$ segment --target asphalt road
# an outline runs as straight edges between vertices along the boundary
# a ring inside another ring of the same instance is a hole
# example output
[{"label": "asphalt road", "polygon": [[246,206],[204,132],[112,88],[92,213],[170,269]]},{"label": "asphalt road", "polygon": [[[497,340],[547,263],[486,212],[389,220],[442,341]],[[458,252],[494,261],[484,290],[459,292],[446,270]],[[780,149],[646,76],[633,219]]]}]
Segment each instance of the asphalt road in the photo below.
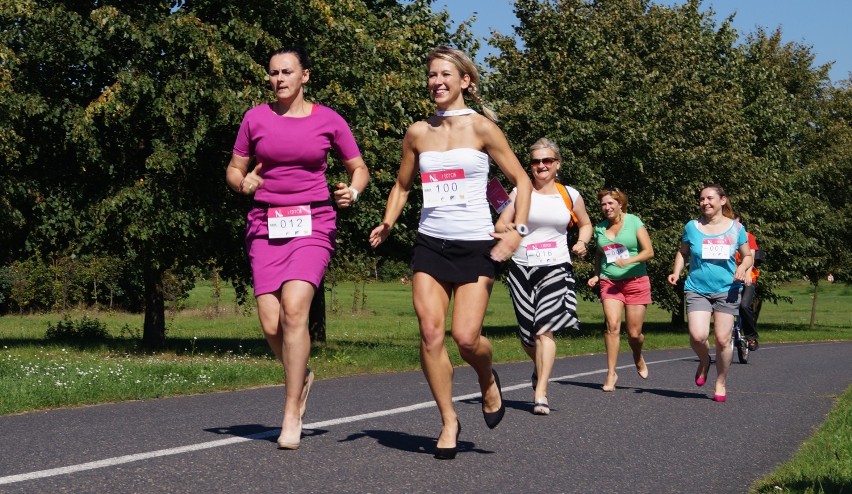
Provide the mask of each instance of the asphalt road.
[{"label": "asphalt road", "polygon": [[278,386],[240,391],[39,412],[0,417],[0,492],[147,493],[172,492],[351,492],[355,493],[416,492],[612,492],[617,493],[746,492],[748,485],[790,457],[824,419],[839,393],[852,383],[852,342],[762,345],[747,365],[733,364],[729,378],[727,403],[712,402],[715,368],[706,386],[698,389],[692,381],[698,361],[690,349],[645,352],[651,376],[646,382],[637,376],[628,353],[621,354],[617,392],[602,393],[606,357],[595,355],[558,359],[548,394],[553,413],[545,417],[532,415],[531,363],[497,364],[508,409],[504,421],[492,431],[483,423],[475,375],[468,366],[456,369],[454,394],[463,428],[457,460],[449,462],[431,458],[441,423],[422,373],[414,372],[316,380],[310,398],[301,449],[283,452],[276,447],[284,387]]}]

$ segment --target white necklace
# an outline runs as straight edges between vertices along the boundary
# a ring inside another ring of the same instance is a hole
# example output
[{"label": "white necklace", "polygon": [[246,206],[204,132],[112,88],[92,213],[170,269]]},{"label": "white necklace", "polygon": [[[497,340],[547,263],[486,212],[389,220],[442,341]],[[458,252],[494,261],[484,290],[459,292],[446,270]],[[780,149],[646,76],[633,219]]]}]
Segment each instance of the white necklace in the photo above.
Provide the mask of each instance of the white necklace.
[{"label": "white necklace", "polygon": [[472,114],[476,113],[476,111],[470,108],[462,108],[464,109],[446,110],[436,110],[435,115],[439,117],[443,117],[458,116]]}]

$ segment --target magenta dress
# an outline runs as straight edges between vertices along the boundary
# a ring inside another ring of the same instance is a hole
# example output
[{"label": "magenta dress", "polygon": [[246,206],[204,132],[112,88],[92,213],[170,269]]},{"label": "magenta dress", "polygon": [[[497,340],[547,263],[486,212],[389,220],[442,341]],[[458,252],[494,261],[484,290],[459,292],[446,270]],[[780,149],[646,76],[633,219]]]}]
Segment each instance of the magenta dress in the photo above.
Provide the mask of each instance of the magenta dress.
[{"label": "magenta dress", "polygon": [[[333,252],[336,232],[336,216],[325,175],[328,151],[333,148],[343,161],[360,156],[360,151],[348,125],[342,117],[330,108],[313,103],[311,115],[301,118],[284,117],[275,113],[271,104],[263,104],[246,111],[233,148],[233,154],[244,157],[254,157],[256,162],[263,165],[259,174],[264,180],[263,185],[254,194],[255,204],[248,214],[245,243],[252,270],[255,295],[278,292],[285,281],[304,280],[318,287]],[[270,239],[267,226],[267,208],[272,207],[306,205],[311,205],[312,235],[303,237]]]}]

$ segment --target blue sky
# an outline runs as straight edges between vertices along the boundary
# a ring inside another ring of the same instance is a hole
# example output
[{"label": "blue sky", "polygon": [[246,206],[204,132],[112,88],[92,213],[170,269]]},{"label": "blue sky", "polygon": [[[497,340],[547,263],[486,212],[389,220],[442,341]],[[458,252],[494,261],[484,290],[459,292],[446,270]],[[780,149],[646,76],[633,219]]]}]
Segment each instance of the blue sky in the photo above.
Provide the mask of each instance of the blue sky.
[{"label": "blue sky", "polygon": [[[817,66],[834,61],[830,76],[834,83],[849,77],[852,68],[852,0],[702,0],[701,9],[706,10],[713,7],[718,22],[735,12],[734,27],[742,34],[753,32],[760,26],[771,32],[780,26],[784,42],[794,42],[811,46]],[[432,7],[436,10],[447,9],[455,26],[476,13],[477,19],[474,25],[474,33],[482,42],[481,55],[490,51],[485,41],[493,30],[506,35],[513,34],[513,25],[518,23],[513,12],[514,1],[510,0],[435,0]],[[658,0],[657,3],[670,5],[683,4],[683,0]]]}]

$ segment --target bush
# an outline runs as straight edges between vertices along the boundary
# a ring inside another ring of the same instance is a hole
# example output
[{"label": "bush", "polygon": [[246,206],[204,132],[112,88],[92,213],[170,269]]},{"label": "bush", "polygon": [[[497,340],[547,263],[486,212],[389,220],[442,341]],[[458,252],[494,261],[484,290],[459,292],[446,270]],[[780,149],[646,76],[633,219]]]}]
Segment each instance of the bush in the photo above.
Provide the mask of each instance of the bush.
[{"label": "bush", "polygon": [[96,319],[91,319],[85,316],[80,320],[76,321],[71,320],[69,316],[65,315],[55,326],[49,322],[45,337],[49,340],[76,341],[92,341],[109,339],[110,336],[104,323]]},{"label": "bush", "polygon": [[387,260],[380,263],[377,269],[377,275],[379,280],[385,282],[391,282],[398,281],[403,278],[410,278],[412,275],[410,267],[406,262],[395,260]]}]

